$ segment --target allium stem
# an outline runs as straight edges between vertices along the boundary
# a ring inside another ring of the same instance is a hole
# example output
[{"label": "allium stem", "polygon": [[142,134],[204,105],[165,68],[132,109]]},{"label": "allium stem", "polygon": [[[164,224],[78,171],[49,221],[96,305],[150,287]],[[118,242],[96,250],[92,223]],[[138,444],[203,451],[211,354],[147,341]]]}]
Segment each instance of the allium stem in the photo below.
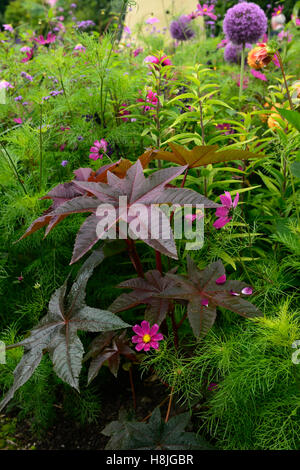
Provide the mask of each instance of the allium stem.
[{"label": "allium stem", "polygon": [[293,105],[289,91],[287,82],[285,73],[282,59],[280,54],[277,49],[276,54],[276,55],[278,59],[280,66],[280,67],[284,81],[287,93],[289,103],[291,111],[292,109],[293,111]]},{"label": "allium stem", "polygon": [[244,74],[245,60],[245,44],[244,42],[242,46],[241,57],[241,63],[240,76],[240,80],[239,97],[239,101],[241,101],[242,94],[243,90]]}]

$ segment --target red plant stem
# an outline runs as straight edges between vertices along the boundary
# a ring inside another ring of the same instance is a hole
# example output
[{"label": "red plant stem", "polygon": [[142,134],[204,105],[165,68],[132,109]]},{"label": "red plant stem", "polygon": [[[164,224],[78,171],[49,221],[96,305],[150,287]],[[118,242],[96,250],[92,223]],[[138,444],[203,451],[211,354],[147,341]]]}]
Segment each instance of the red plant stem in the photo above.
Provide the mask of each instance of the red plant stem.
[{"label": "red plant stem", "polygon": [[290,109],[293,110],[293,106],[291,98],[289,91],[287,82],[286,77],[282,60],[280,53],[277,51],[276,50],[276,55],[278,59],[280,66],[284,81],[286,90],[287,92],[288,99],[289,101]]},{"label": "red plant stem", "polygon": [[185,171],[184,177],[181,184],[181,188],[183,188],[185,184],[189,169],[189,166]]},{"label": "red plant stem", "polygon": [[156,268],[160,273],[162,276],[162,264],[161,253],[159,251],[155,250],[156,262]]},{"label": "red plant stem", "polygon": [[168,421],[171,409],[172,400],[173,398],[174,386],[172,386],[169,397],[169,400],[167,412],[165,419],[165,423],[169,422]]},{"label": "red plant stem", "polygon": [[134,410],[136,410],[136,397],[134,385],[132,373],[132,367],[130,367],[129,370],[129,376],[131,388],[133,402]]},{"label": "red plant stem", "polygon": [[187,317],[187,313],[185,313],[185,314],[181,319],[180,321],[177,325],[177,329],[179,329],[182,324]]},{"label": "red plant stem", "polygon": [[134,240],[128,239],[127,238],[126,242],[128,249],[129,255],[134,267],[137,272],[139,277],[143,278],[145,277],[144,274],[142,265],[138,254],[136,248]]}]

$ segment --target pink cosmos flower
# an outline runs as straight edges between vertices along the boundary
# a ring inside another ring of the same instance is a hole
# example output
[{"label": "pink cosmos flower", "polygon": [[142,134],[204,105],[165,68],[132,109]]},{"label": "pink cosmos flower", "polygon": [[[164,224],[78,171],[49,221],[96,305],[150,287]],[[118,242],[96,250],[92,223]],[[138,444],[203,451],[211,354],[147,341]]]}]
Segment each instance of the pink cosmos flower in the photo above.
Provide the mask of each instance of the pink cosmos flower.
[{"label": "pink cosmos flower", "polygon": [[268,80],[265,74],[264,74],[258,70],[252,69],[251,68],[250,72],[254,77],[263,81],[268,81]]},{"label": "pink cosmos flower", "polygon": [[212,20],[216,20],[217,18],[217,16],[213,13],[215,5],[210,5],[204,4],[202,7],[201,4],[197,4],[197,12],[198,16],[209,16]]},{"label": "pink cosmos flower", "polygon": [[10,24],[3,24],[3,27],[5,31],[13,32],[14,31],[12,25]]},{"label": "pink cosmos flower", "polygon": [[237,206],[239,199],[239,193],[237,193],[233,202],[231,196],[229,192],[225,192],[225,194],[220,196],[221,204],[222,202],[222,207],[217,208],[216,211],[216,215],[217,219],[214,223],[213,225],[216,229],[220,229],[232,220],[232,216],[230,216],[230,212],[237,207]]},{"label": "pink cosmos flower", "polygon": [[30,50],[26,52],[26,57],[25,57],[20,61],[23,63],[25,63],[31,60],[33,57],[34,48],[31,48]]},{"label": "pink cosmos flower", "polygon": [[15,123],[20,124],[24,123],[22,122],[24,121],[20,118],[15,118],[13,119]]},{"label": "pink cosmos flower", "polygon": [[54,33],[49,32],[46,39],[45,39],[43,35],[41,35],[37,38],[33,38],[35,39],[33,40],[39,44],[43,45],[47,45],[51,43],[54,43],[56,39],[56,35],[52,34]]},{"label": "pink cosmos flower", "polygon": [[164,55],[160,58],[156,56],[150,55],[144,59],[144,63],[151,64],[151,63],[155,66],[162,65],[160,66],[165,66],[172,65],[172,63],[170,59],[165,55]]},{"label": "pink cosmos flower", "polygon": [[154,324],[150,329],[150,325],[148,321],[142,321],[141,326],[137,325],[137,324],[132,327],[133,331],[137,334],[132,337],[132,342],[136,343],[135,349],[138,351],[144,350],[145,352],[149,351],[151,347],[155,349],[159,349],[159,341],[163,340],[163,335],[160,333],[158,333],[159,328],[158,324]]},{"label": "pink cosmos flower", "polygon": [[296,24],[296,26],[300,26],[300,18],[296,18],[295,22]]},{"label": "pink cosmos flower", "polygon": [[159,22],[160,20],[158,18],[154,17],[152,17],[148,18],[145,22],[147,24],[153,25],[154,24]]},{"label": "pink cosmos flower", "polygon": [[218,49],[223,48],[229,43],[228,39],[223,39],[217,46]]},{"label": "pink cosmos flower", "polygon": [[101,155],[100,152],[102,149],[105,153],[107,150],[107,142],[103,139],[100,140],[102,141],[95,141],[93,145],[90,149],[91,154],[90,152],[89,158],[95,160],[95,161],[103,158],[103,152]]},{"label": "pink cosmos flower", "polygon": [[273,12],[272,15],[273,16],[277,16],[282,14],[284,7],[280,5],[280,6],[275,7]]},{"label": "pink cosmos flower", "polygon": [[140,47],[140,48],[135,49],[133,52],[134,57],[136,57],[141,53],[143,52],[143,48]]}]

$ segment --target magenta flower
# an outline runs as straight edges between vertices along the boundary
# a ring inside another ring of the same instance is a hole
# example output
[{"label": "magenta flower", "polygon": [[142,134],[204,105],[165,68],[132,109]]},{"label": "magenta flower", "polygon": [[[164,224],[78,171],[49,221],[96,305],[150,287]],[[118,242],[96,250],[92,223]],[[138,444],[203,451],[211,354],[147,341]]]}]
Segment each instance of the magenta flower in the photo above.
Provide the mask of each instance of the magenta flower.
[{"label": "magenta flower", "polygon": [[13,119],[15,123],[20,124],[24,123],[22,122],[24,121],[20,118],[15,118]]},{"label": "magenta flower", "polygon": [[132,342],[138,344],[134,347],[138,351],[144,350],[145,352],[149,351],[151,347],[155,349],[159,349],[159,341],[163,340],[163,335],[160,333],[158,333],[159,328],[158,324],[154,324],[150,329],[150,325],[148,321],[142,321],[141,326],[137,325],[137,324],[132,327],[133,331],[137,334],[132,337]]},{"label": "magenta flower", "polygon": [[300,26],[300,18],[296,18],[295,22],[296,24],[296,26]]},{"label": "magenta flower", "polygon": [[258,70],[252,69],[251,68],[250,72],[254,77],[263,81],[268,81],[268,80],[265,74],[264,74]]},{"label": "magenta flower", "polygon": [[100,140],[102,141],[95,141],[93,145],[90,149],[91,154],[90,152],[89,158],[95,160],[95,161],[103,158],[103,152],[101,155],[100,152],[102,149],[105,153],[107,150],[107,142],[103,139]]},{"label": "magenta flower", "polygon": [[140,48],[135,49],[133,52],[134,57],[136,57],[141,53],[143,52],[143,48],[139,47]]},{"label": "magenta flower", "polygon": [[222,202],[222,207],[217,208],[216,211],[216,215],[217,219],[214,223],[213,225],[216,229],[220,229],[232,220],[232,216],[230,214],[237,206],[239,198],[239,193],[237,193],[233,202],[231,196],[229,192],[225,192],[225,194],[220,196],[221,204]]},{"label": "magenta flower", "polygon": [[223,39],[217,46],[218,49],[223,48],[229,43],[229,40],[227,39]]},{"label": "magenta flower", "polygon": [[216,125],[216,128],[221,131],[221,133],[225,135],[229,135],[234,133],[234,129],[232,129],[231,125],[228,123],[224,123]]},{"label": "magenta flower", "polygon": [[226,281],[226,274],[225,274],[221,276],[215,281],[217,285],[221,285],[225,283]]},{"label": "magenta flower", "polygon": [[43,35],[41,35],[37,38],[32,39],[39,44],[43,45],[47,45],[51,43],[54,43],[56,39],[56,35],[52,34],[54,33],[49,32],[46,39],[45,39]]},{"label": "magenta flower", "polygon": [[217,18],[217,16],[213,13],[215,5],[210,5],[204,4],[202,7],[201,4],[198,4],[197,7],[197,12],[198,16],[209,16],[212,20],[216,20]]},{"label": "magenta flower", "polygon": [[127,26],[125,26],[124,29],[124,33],[128,34],[126,35],[131,35],[131,29]]},{"label": "magenta flower", "polygon": [[201,301],[201,305],[207,307],[208,307],[209,302],[207,298],[202,298]]},{"label": "magenta flower", "polygon": [[280,6],[275,7],[273,12],[272,15],[273,16],[277,16],[282,14],[284,7],[280,5]]},{"label": "magenta flower", "polygon": [[145,63],[152,63],[155,67],[155,65],[158,66],[158,65],[165,66],[172,65],[172,63],[170,59],[165,55],[159,58],[159,57],[151,55],[148,55],[144,60]]},{"label": "magenta flower", "polygon": [[33,54],[34,50],[32,47],[30,50],[26,52],[26,57],[25,57],[20,61],[23,63],[25,63],[29,61],[33,58]]},{"label": "magenta flower", "polygon": [[56,5],[57,1],[58,0],[46,0],[46,2],[50,7],[54,7]]}]

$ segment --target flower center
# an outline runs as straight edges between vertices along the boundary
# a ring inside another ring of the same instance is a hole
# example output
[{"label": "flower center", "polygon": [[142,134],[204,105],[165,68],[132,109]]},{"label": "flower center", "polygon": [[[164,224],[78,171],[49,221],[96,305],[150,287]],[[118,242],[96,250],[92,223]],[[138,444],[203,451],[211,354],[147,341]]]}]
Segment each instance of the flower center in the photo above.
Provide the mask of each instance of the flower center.
[{"label": "flower center", "polygon": [[203,11],[206,12],[207,10],[207,8],[204,8]]},{"label": "flower center", "polygon": [[149,334],[145,334],[143,337],[143,342],[145,343],[149,343],[151,340],[151,336]]}]

